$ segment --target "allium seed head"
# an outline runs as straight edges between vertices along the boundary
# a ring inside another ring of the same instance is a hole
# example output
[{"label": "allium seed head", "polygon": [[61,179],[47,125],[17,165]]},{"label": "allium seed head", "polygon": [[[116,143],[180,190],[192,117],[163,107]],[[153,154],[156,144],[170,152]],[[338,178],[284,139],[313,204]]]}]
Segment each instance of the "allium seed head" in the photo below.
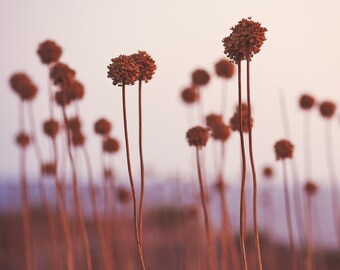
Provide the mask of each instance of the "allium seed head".
[{"label": "allium seed head", "polygon": [[328,119],[332,118],[336,110],[336,104],[334,102],[330,101],[325,101],[321,103],[319,109],[321,116],[322,116],[327,119]]},{"label": "allium seed head", "polygon": [[238,21],[238,24],[231,28],[231,34],[223,39],[223,44],[225,49],[224,52],[233,62],[238,63],[243,60],[251,60],[252,57],[259,52],[261,47],[266,39],[265,34],[267,30],[266,28],[262,27],[260,23],[252,21],[250,16],[249,18]]},{"label": "allium seed head", "polygon": [[[248,105],[243,103],[241,106],[242,114],[242,126],[243,132],[247,133],[249,132],[248,121]],[[229,122],[230,126],[233,131],[238,131],[240,130],[239,115],[239,111],[238,106]],[[253,127],[253,123],[254,121],[252,117],[250,120],[250,124],[252,128]]]},{"label": "allium seed head", "polygon": [[224,79],[229,79],[232,77],[233,77],[235,71],[235,67],[233,63],[226,59],[220,59],[215,65],[215,71],[217,75],[218,76]]},{"label": "allium seed head", "polygon": [[186,134],[186,137],[190,146],[202,147],[205,146],[208,140],[209,136],[209,129],[198,126],[197,126],[188,130]]},{"label": "allium seed head", "polygon": [[304,189],[307,195],[311,196],[315,194],[318,190],[318,188],[316,184],[312,181],[307,181],[304,186]]},{"label": "allium seed head", "polygon": [[206,124],[209,128],[213,129],[217,124],[221,124],[223,121],[222,116],[223,115],[219,114],[212,113],[206,116]]},{"label": "allium seed head", "polygon": [[193,85],[198,86],[204,86],[208,84],[210,80],[210,76],[208,72],[206,70],[202,69],[196,69],[192,74],[192,81]]},{"label": "allium seed head", "polygon": [[36,95],[38,90],[36,86],[28,76],[24,73],[16,73],[11,76],[9,81],[11,87],[14,91],[14,92],[18,94],[22,101],[30,101],[34,99]]},{"label": "allium seed head", "polygon": [[120,145],[118,141],[114,138],[108,137],[103,141],[102,148],[104,152],[112,154],[118,152],[120,148]]},{"label": "allium seed head", "polygon": [[194,91],[196,90],[192,87],[186,87],[181,93],[181,97],[184,103],[188,104],[192,104],[199,100],[199,95],[198,91]]},{"label": "allium seed head", "polygon": [[57,85],[65,87],[73,81],[76,74],[76,72],[67,65],[63,63],[59,62],[57,62],[51,67],[50,72],[50,77],[54,84]]},{"label": "allium seed head", "polygon": [[56,167],[54,162],[49,162],[41,164],[41,173],[42,175],[51,176],[55,176],[56,174]]},{"label": "allium seed head", "polygon": [[139,68],[137,64],[132,56],[121,55],[117,57],[112,59],[111,60],[112,63],[108,65],[108,70],[107,77],[112,79],[112,84],[115,85],[119,84],[132,85],[139,79]]},{"label": "allium seed head", "polygon": [[26,133],[25,132],[22,132],[18,133],[18,134],[15,139],[17,144],[18,144],[19,147],[24,148],[25,148],[30,144],[31,140],[30,136]]},{"label": "allium seed head", "polygon": [[105,118],[101,118],[95,122],[94,126],[94,130],[96,134],[104,136],[104,135],[108,135],[110,133],[112,126],[110,122],[106,119]]},{"label": "allium seed head", "polygon": [[43,130],[46,135],[52,138],[55,138],[57,135],[59,131],[59,125],[58,121],[57,121],[53,119],[48,119],[50,120],[46,120],[43,124]]},{"label": "allium seed head", "polygon": [[277,161],[278,160],[289,158],[292,158],[293,156],[294,145],[289,141],[284,139],[282,139],[275,143],[274,148]]},{"label": "allium seed head", "polygon": [[79,147],[84,145],[85,143],[85,137],[81,131],[79,130],[74,130],[76,131],[72,131],[71,136],[72,145],[76,147]]},{"label": "allium seed head", "polygon": [[80,100],[84,97],[84,94],[85,92],[83,84],[81,83],[77,80],[72,80],[64,87],[63,88],[63,92],[64,90],[67,96],[67,99],[71,101]]},{"label": "allium seed head", "polygon": [[62,53],[62,49],[61,48],[58,44],[51,40],[47,40],[41,43],[40,43],[37,51],[38,55],[39,56],[42,63],[45,64],[50,64],[54,62],[58,61]]},{"label": "allium seed head", "polygon": [[262,172],[264,177],[268,179],[271,179],[273,175],[274,171],[273,173],[273,168],[269,166],[265,166],[267,167],[264,167]]},{"label": "allium seed head", "polygon": [[138,51],[138,53],[132,55],[133,58],[136,64],[138,65],[139,69],[139,76],[138,80],[139,80],[143,81],[147,83],[148,81],[152,79],[153,74],[154,74],[157,67],[156,66],[155,62],[151,57],[149,54],[144,51]]},{"label": "allium seed head", "polygon": [[72,132],[76,132],[81,130],[81,119],[80,121],[79,117],[75,116],[76,117],[69,118],[67,122],[67,126],[70,131]]},{"label": "allium seed head", "polygon": [[302,94],[299,100],[299,102],[300,108],[304,110],[310,110],[315,104],[315,100],[312,96],[307,94]]},{"label": "allium seed head", "polygon": [[224,142],[229,138],[231,134],[231,130],[230,126],[227,125],[223,123],[217,123],[212,129],[212,135],[215,140],[219,140],[223,142]]}]

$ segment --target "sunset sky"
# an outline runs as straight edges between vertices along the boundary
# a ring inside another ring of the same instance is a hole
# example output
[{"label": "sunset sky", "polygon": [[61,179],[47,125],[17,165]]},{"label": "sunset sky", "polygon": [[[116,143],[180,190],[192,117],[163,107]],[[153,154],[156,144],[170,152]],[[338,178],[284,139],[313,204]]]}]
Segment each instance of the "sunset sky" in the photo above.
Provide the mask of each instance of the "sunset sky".
[{"label": "sunset sky", "polygon": [[[213,74],[214,62],[224,57],[222,39],[230,34],[230,28],[243,18],[250,16],[268,29],[267,38],[259,54],[254,56],[251,66],[251,79],[254,116],[254,151],[258,172],[266,164],[274,164],[280,176],[280,166],[276,164],[273,148],[275,141],[284,137],[279,104],[279,93],[283,94],[287,103],[293,143],[296,147],[296,159],[303,174],[303,114],[298,107],[298,98],[304,92],[310,93],[319,101],[330,99],[340,104],[340,15],[340,1],[300,0],[274,1],[266,0],[250,1],[161,0],[91,1],[87,0],[65,1],[3,0],[0,5],[0,34],[1,38],[0,63],[0,177],[18,174],[18,151],[13,139],[18,129],[18,99],[9,87],[8,80],[11,74],[18,71],[27,72],[40,89],[34,107],[39,124],[40,138],[46,160],[50,155],[48,140],[41,134],[41,122],[48,118],[47,95],[47,68],[41,64],[36,52],[39,43],[47,39],[54,39],[63,49],[62,61],[68,64],[77,71],[77,77],[86,87],[85,99],[79,104],[92,161],[96,172],[100,171],[100,140],[93,132],[93,123],[100,117],[108,117],[113,123],[113,135],[121,141],[122,150],[113,160],[121,178],[127,175],[124,147],[121,98],[121,89],[113,85],[107,77],[107,66],[112,58],[122,54],[131,54],[141,50],[147,51],[156,61],[157,69],[153,79],[144,86],[144,153],[147,173],[157,176],[177,175],[188,176],[196,175],[193,161],[194,149],[190,149],[185,139],[185,133],[195,122],[188,123],[188,113],[194,113],[193,107],[189,112],[180,99],[180,91],[190,83],[192,71],[197,68],[206,68],[212,75],[211,83],[202,92],[206,114],[220,111],[221,81]],[[312,114],[312,177],[327,184],[328,178],[325,156],[324,121],[315,109]],[[127,88],[128,114],[133,168],[138,173],[138,137],[137,86]],[[234,134],[228,143],[227,172],[230,180],[237,180],[240,169],[239,140],[238,134]],[[333,121],[334,154],[338,165],[340,158],[340,136],[339,113]],[[228,83],[228,119],[237,101],[236,77]],[[212,140],[206,149],[205,160],[210,172],[214,172]],[[37,173],[37,165],[31,148],[28,172]]]}]

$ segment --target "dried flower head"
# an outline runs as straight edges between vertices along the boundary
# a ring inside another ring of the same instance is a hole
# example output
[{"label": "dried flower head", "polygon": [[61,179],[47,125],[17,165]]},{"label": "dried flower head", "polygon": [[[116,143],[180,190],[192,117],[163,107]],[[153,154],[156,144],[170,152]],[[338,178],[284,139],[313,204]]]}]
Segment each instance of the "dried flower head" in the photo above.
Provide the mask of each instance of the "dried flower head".
[{"label": "dried flower head", "polygon": [[67,85],[63,87],[63,90],[67,96],[67,98],[66,99],[71,101],[80,100],[84,97],[84,94],[85,92],[83,84],[81,83],[77,80],[71,80]]},{"label": "dried flower head", "polygon": [[101,118],[95,122],[94,126],[94,130],[96,134],[104,136],[104,135],[108,135],[110,133],[112,126],[110,122],[106,119],[105,118]]},{"label": "dried flower head", "polygon": [[318,190],[318,188],[316,184],[312,181],[307,181],[304,186],[304,189],[307,195],[311,196],[315,194]]},{"label": "dried flower head", "polygon": [[188,130],[186,134],[186,137],[190,146],[202,147],[205,146],[208,140],[209,136],[209,129],[198,126],[197,126]]},{"label": "dried flower head", "polygon": [[197,91],[192,87],[186,87],[181,93],[181,97],[184,103],[188,104],[192,104],[198,101],[199,99],[199,92]]},{"label": "dried flower head", "polygon": [[104,152],[112,154],[118,152],[120,148],[120,145],[117,139],[109,137],[103,141],[102,148]]},{"label": "dried flower head", "polygon": [[55,176],[56,174],[56,167],[54,162],[49,162],[41,164],[41,173],[42,175],[51,176]]},{"label": "dried flower head", "polygon": [[65,107],[71,103],[72,101],[67,94],[65,90],[60,90],[55,93],[54,99],[57,105],[62,106],[60,107]]},{"label": "dried flower head", "polygon": [[273,175],[274,171],[273,173],[273,168],[270,166],[266,166],[264,167],[262,172],[264,177],[268,179],[271,179]]},{"label": "dried flower head", "polygon": [[207,115],[206,118],[206,124],[208,127],[212,129],[213,128],[218,124],[221,124],[223,121],[222,115],[220,114],[210,113],[212,114]]},{"label": "dried flower head", "polygon": [[284,139],[282,139],[275,143],[274,148],[277,160],[289,158],[292,158],[293,156],[294,145],[289,141]]},{"label": "dried flower head", "polygon": [[72,131],[71,136],[71,141],[73,146],[78,147],[83,146],[85,143],[85,137],[81,131],[79,130],[74,130],[76,131]]},{"label": "dried flower head", "polygon": [[229,138],[231,134],[231,130],[230,126],[227,125],[223,123],[217,123],[212,129],[212,135],[215,140],[219,140],[223,142],[224,142]]},{"label": "dried flower head", "polygon": [[20,146],[18,147],[25,148],[30,144],[31,140],[30,136],[26,133],[25,132],[21,132],[19,133],[18,133],[15,139],[17,144]]},{"label": "dried flower head", "polygon": [[43,130],[46,135],[52,138],[55,138],[59,131],[59,124],[57,120],[53,119],[48,119],[50,120],[46,120],[43,124]]},{"label": "dried flower head", "polygon": [[132,85],[138,80],[139,76],[139,68],[137,64],[132,56],[121,55],[117,57],[112,59],[111,60],[112,63],[108,65],[108,70],[107,77],[112,79],[112,84],[115,85],[119,84]]},{"label": "dried flower head", "polygon": [[193,85],[198,86],[204,86],[208,84],[210,80],[210,76],[208,72],[206,70],[202,69],[196,69],[192,74],[192,81]]},{"label": "dried flower head", "polygon": [[150,80],[152,79],[153,74],[154,74],[157,67],[156,66],[155,62],[151,57],[149,54],[144,51],[138,51],[138,53],[132,55],[133,58],[136,64],[138,65],[139,69],[139,76],[138,80],[145,81],[146,83]]},{"label": "dried flower head", "polygon": [[61,48],[58,44],[51,40],[47,40],[41,43],[40,43],[37,51],[38,55],[39,56],[42,63],[45,64],[50,64],[54,62],[58,61],[62,53],[62,49]]},{"label": "dried flower head", "polygon": [[29,101],[34,99],[36,95],[38,90],[37,88],[30,78],[24,73],[16,73],[11,76],[9,81],[10,83],[11,88],[13,89],[15,93],[19,95],[20,98],[24,101]]},{"label": "dried flower head", "polygon": [[315,100],[312,96],[307,94],[302,94],[299,100],[299,102],[300,108],[304,110],[310,110],[315,104]]},{"label": "dried flower head", "polygon": [[232,77],[233,77],[235,71],[235,67],[233,63],[226,59],[220,59],[215,65],[215,71],[217,75],[218,76],[224,79],[229,79]]},{"label": "dried flower head", "polygon": [[129,191],[124,187],[118,187],[117,190],[117,197],[119,202],[123,204],[125,204],[129,203],[131,199],[131,195]]},{"label": "dried flower head", "polygon": [[57,85],[65,87],[73,81],[76,74],[76,72],[67,65],[63,63],[59,62],[57,62],[51,67],[50,72],[50,77],[54,84]]},{"label": "dried flower head", "polygon": [[250,61],[252,57],[259,52],[261,47],[266,39],[265,34],[267,30],[266,28],[262,27],[260,23],[252,21],[250,16],[249,18],[238,21],[238,24],[231,28],[231,34],[223,39],[223,44],[225,49],[224,52],[233,62],[237,63],[248,58]]},{"label": "dried flower head", "polygon": [[76,117],[72,117],[68,119],[67,124],[68,129],[72,132],[76,132],[81,130],[81,125],[82,127],[81,120],[78,118],[80,117],[74,116]]},{"label": "dried flower head", "polygon": [[[241,106],[242,114],[242,126],[243,132],[247,133],[249,132],[248,121],[248,105],[243,103]],[[238,106],[229,122],[230,126],[233,131],[238,131],[240,130],[239,115],[239,111]],[[253,127],[253,123],[254,121],[252,117],[251,116],[250,123],[251,127]]]},{"label": "dried flower head", "polygon": [[332,117],[336,110],[336,104],[334,102],[330,101],[325,101],[321,103],[319,109],[321,116],[322,116],[327,119],[333,118]]}]

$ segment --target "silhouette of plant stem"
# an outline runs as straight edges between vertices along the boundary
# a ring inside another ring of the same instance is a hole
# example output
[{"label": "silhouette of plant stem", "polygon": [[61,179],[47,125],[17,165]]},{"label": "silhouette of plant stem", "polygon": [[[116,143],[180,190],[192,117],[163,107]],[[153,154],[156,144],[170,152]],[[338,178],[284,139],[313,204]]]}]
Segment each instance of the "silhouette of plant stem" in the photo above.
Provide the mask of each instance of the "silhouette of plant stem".
[{"label": "silhouette of plant stem", "polygon": [[140,243],[139,232],[138,222],[137,209],[137,199],[131,167],[130,156],[129,146],[128,133],[127,121],[126,104],[125,84],[123,82],[122,87],[122,96],[123,112],[124,128],[125,142],[126,154],[128,171],[130,183],[133,202],[133,213],[134,219],[135,235],[137,246],[138,253],[142,269],[145,270],[144,257],[143,259],[142,247]]},{"label": "silhouette of plant stem", "polygon": [[308,270],[312,270],[314,269],[313,256],[313,230],[312,207],[312,196],[307,194],[306,197],[306,207],[307,223],[306,221],[307,227],[307,231],[306,235],[307,237],[306,241],[307,245],[306,250],[307,255],[306,258],[306,269]]}]

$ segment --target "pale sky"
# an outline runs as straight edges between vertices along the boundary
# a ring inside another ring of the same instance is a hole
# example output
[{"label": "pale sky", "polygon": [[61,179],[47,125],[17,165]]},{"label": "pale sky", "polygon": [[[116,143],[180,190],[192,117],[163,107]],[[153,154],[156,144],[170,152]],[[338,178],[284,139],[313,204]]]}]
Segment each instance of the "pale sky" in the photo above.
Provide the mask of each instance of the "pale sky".
[{"label": "pale sky", "polygon": [[[106,76],[110,59],[121,54],[130,54],[144,49],[154,58],[158,67],[153,79],[144,88],[144,146],[146,169],[156,175],[195,175],[193,161],[194,149],[189,148],[185,139],[185,134],[189,126],[186,116],[186,111],[179,97],[181,89],[189,84],[191,71],[199,67],[204,68],[213,74],[213,64],[223,56],[222,38],[230,34],[229,29],[241,19],[250,16],[268,29],[267,38],[260,53],[254,57],[251,66],[251,81],[255,123],[254,132],[254,151],[256,163],[259,172],[264,164],[276,164],[277,170],[281,169],[274,159],[273,143],[284,136],[281,122],[278,98],[279,89],[284,93],[287,101],[292,133],[292,141],[296,146],[295,156],[299,165],[303,168],[302,124],[303,116],[297,106],[298,97],[305,91],[313,95],[319,100],[331,99],[340,104],[340,78],[339,74],[340,50],[340,2],[336,0],[237,1],[169,0],[84,1],[2,0],[0,6],[0,34],[1,38],[0,63],[0,123],[2,127],[0,138],[0,175],[16,175],[18,168],[18,151],[12,139],[18,130],[18,99],[9,88],[8,79],[13,72],[26,71],[40,88],[34,107],[39,123],[48,117],[47,102],[47,69],[41,64],[36,52],[38,44],[47,39],[53,39],[63,47],[62,61],[68,64],[77,71],[77,77],[86,87],[85,99],[79,104],[92,161],[97,173],[100,167],[99,148],[99,138],[94,136],[92,127],[95,120],[104,115],[113,122],[113,135],[118,137],[123,147],[123,131],[121,97],[121,89],[113,86]],[[315,110],[312,116],[313,177],[319,181],[328,181],[324,151],[324,124]],[[137,86],[127,88],[129,130],[134,171],[138,172],[137,103]],[[206,113],[219,112],[221,82],[213,75],[212,80],[203,95]],[[229,142],[227,171],[230,178],[235,179],[239,172],[239,137],[234,133]],[[228,84],[228,116],[237,101],[236,78]],[[335,157],[340,160],[340,131],[338,117],[333,122]],[[127,176],[124,149],[113,159],[121,177]],[[209,172],[213,170],[211,142],[206,149],[206,158]],[[34,173],[38,168],[31,148],[28,172]],[[45,158],[49,156],[48,140],[40,135],[39,140],[43,146]]]}]

